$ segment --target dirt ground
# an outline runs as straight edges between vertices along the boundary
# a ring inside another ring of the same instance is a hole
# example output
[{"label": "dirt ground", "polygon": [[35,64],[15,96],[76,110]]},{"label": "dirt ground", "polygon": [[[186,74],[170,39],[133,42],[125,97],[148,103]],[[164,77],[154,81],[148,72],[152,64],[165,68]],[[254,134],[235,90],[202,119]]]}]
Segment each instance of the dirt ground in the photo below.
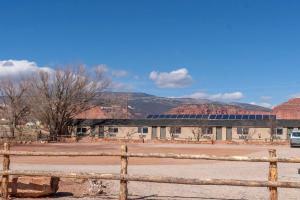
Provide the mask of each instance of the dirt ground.
[{"label": "dirt ground", "polygon": [[[215,178],[222,179],[261,180],[266,180],[268,175],[268,163],[223,162],[190,160],[130,158],[128,173],[138,175],[155,175],[205,179]],[[168,199],[175,200],[179,199],[190,200],[201,199],[205,200],[210,199],[218,200],[225,199],[268,199],[268,188],[262,188],[233,187],[225,186],[198,186],[129,182],[129,189],[130,199]],[[275,148],[279,156],[284,157],[300,157],[300,148],[290,148],[286,146],[250,145],[235,145],[217,144],[213,145],[201,144],[128,144],[129,152],[162,153],[206,154],[221,156],[241,155],[248,156],[255,156],[259,157],[268,155],[268,149]],[[107,157],[83,157],[79,158],[73,157],[14,157],[11,162],[12,169],[35,170],[47,170],[73,172],[119,173],[120,169],[120,159]],[[77,198],[90,200],[95,199],[118,199],[119,184],[118,181],[102,181],[103,193],[96,197],[89,197],[84,194],[90,188],[86,181],[78,181],[67,179],[62,179],[57,196],[49,198],[56,198],[62,200]],[[11,147],[13,150],[22,151],[46,151],[67,152],[80,151],[101,152],[99,151],[120,152],[120,144],[99,143],[99,144],[78,143],[76,144],[52,144],[24,145]],[[279,180],[288,181],[300,181],[300,176],[298,173],[299,164],[279,164]],[[300,199],[300,190],[294,189],[279,189],[279,199]]]},{"label": "dirt ground", "polygon": [[[190,154],[204,154],[220,156],[241,155],[245,155],[262,150],[258,147],[254,148],[242,145],[225,145],[181,144],[128,144],[128,152],[143,153],[167,153]],[[120,144],[98,143],[100,144],[80,143],[70,143],[68,144],[54,143],[52,144],[40,144],[22,145],[18,145],[11,147],[11,150],[22,151],[53,152],[113,152],[115,153],[120,152]],[[16,156],[11,159],[12,163],[37,164],[41,163],[44,164],[52,164],[89,165],[120,165],[120,157],[47,157],[24,157]],[[136,165],[171,164],[185,164],[200,163],[204,161],[164,159],[148,158],[130,158],[130,164]]]}]

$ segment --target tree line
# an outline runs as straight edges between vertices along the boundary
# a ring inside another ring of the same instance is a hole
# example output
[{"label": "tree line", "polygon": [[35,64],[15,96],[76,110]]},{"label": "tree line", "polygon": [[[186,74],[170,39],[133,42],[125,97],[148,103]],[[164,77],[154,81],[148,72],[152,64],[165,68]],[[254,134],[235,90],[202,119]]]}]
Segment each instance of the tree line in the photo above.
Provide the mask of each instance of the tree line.
[{"label": "tree line", "polygon": [[8,121],[11,134],[14,137],[19,128],[26,122],[31,121],[38,121],[44,125],[49,132],[51,136],[63,135],[70,120],[77,115],[87,110],[93,106],[93,102],[109,84],[109,80],[104,76],[104,72],[99,68],[95,68],[91,74],[84,66],[82,66],[62,69],[50,71],[41,70],[35,73],[17,78],[9,77],[1,78],[0,83],[0,116]]}]

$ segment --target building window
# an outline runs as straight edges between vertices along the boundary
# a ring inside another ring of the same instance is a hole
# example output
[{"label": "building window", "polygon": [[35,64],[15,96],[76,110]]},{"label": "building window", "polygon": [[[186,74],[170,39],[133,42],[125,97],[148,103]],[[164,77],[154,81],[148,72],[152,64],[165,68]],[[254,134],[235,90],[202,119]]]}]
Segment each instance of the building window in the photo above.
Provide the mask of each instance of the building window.
[{"label": "building window", "polygon": [[205,135],[209,135],[213,133],[213,128],[211,127],[205,127],[207,128],[202,128],[202,134]]},{"label": "building window", "polygon": [[138,133],[139,133],[143,135],[147,135],[148,133],[148,127],[138,127]]},{"label": "building window", "polygon": [[283,134],[283,128],[275,128],[272,130],[274,130],[271,136],[272,136],[272,139],[281,139],[281,137]]},{"label": "building window", "polygon": [[111,137],[116,137],[116,136],[118,132],[118,128],[114,127],[109,127],[108,130],[108,135]]},{"label": "building window", "polygon": [[245,128],[239,127],[237,129],[237,134],[242,135],[248,135],[249,133],[249,128]]},{"label": "building window", "polygon": [[170,127],[170,134],[174,137],[178,137],[179,135],[180,133],[181,135],[181,127]]},{"label": "building window", "polygon": [[283,135],[283,128],[276,128],[276,133],[275,131],[276,135]]},{"label": "building window", "polygon": [[78,136],[85,135],[87,131],[87,128],[79,127],[78,127],[76,131],[76,132]]}]

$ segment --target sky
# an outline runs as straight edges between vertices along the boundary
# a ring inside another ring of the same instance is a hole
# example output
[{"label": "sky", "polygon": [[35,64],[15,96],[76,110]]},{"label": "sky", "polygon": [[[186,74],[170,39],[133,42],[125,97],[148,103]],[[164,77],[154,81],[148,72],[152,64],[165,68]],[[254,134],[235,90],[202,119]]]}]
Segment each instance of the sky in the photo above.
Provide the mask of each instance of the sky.
[{"label": "sky", "polygon": [[117,1],[83,0],[79,1],[73,0],[28,0],[24,1],[12,0],[0,0],[0,78],[14,74],[42,69],[49,70],[62,66],[84,64],[90,69],[100,66],[112,80],[110,90],[117,91],[143,92],[155,95],[169,97],[186,97],[203,98],[220,101],[249,103],[271,107],[291,98],[300,96],[300,1],[284,0],[280,1],[254,0],[194,0],[139,0]]}]

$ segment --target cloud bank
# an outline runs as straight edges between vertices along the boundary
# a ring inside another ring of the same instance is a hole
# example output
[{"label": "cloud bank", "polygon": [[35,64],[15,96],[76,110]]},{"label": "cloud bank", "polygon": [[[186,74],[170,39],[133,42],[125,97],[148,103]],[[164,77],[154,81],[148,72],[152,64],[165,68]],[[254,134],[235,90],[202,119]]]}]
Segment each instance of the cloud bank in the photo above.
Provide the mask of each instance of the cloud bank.
[{"label": "cloud bank", "polygon": [[40,67],[34,62],[26,60],[3,60],[1,61],[0,62],[0,77],[15,77],[19,76],[28,75],[37,72],[41,70],[49,72],[53,72],[53,69],[46,67]]},{"label": "cloud bank", "polygon": [[245,97],[244,96],[242,92],[236,91],[238,92],[226,93],[221,93],[211,94],[203,92],[197,92],[189,95],[183,96],[185,97],[199,99],[206,99],[214,101],[235,101],[240,100]]},{"label": "cloud bank", "polygon": [[150,79],[160,88],[183,88],[189,86],[192,82],[193,80],[191,76],[186,68],[183,68],[169,72],[164,72],[152,71],[149,76]]},{"label": "cloud bank", "polygon": [[269,108],[273,108],[273,105],[271,103],[272,97],[268,96],[264,96],[260,97],[260,102],[251,102],[250,104],[264,107]]},{"label": "cloud bank", "polygon": [[271,103],[263,102],[255,103],[257,102],[251,102],[250,104],[264,107],[269,108],[273,108],[273,105]]},{"label": "cloud bank", "polygon": [[126,77],[128,74],[129,73],[125,70],[113,70],[111,73],[113,77],[119,78],[124,77]]}]

